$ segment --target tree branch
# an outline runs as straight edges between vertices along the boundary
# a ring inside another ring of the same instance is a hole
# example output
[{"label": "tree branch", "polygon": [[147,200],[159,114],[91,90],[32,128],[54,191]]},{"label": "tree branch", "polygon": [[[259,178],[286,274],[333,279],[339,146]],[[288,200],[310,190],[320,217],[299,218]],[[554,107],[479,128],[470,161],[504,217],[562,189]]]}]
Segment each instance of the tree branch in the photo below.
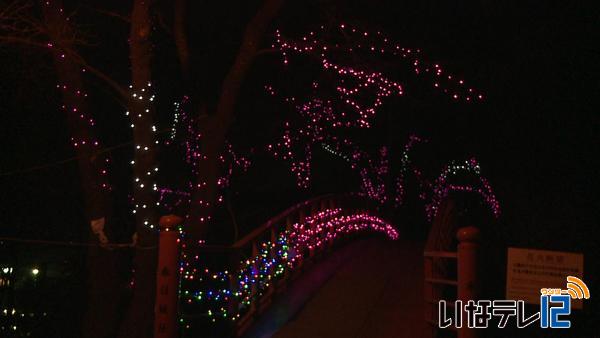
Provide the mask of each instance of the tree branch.
[{"label": "tree branch", "polygon": [[187,0],[176,0],[175,3],[174,14],[173,33],[179,59],[184,79],[188,80],[190,75],[189,73],[190,69],[190,55],[186,27],[186,14]]},{"label": "tree branch", "polygon": [[74,60],[76,62],[88,71],[106,83],[110,87],[119,95],[122,100],[120,100],[123,105],[125,105],[129,95],[127,90],[113,79],[105,73],[99,69],[89,64],[81,55],[76,52],[72,50],[65,50]]},{"label": "tree branch", "polygon": [[[82,39],[78,38],[71,28],[67,25],[58,25],[50,30],[45,23],[40,22],[40,21],[24,12],[31,9],[31,3],[25,0],[21,1],[15,1],[0,9],[0,43],[14,43],[42,48],[47,51],[51,47],[59,50],[63,53],[69,56],[78,64],[104,82],[120,96],[121,103],[125,105],[128,95],[128,91],[109,76],[97,68],[89,64],[81,55],[76,52],[72,46],[85,43]],[[51,46],[48,41],[53,41]]]},{"label": "tree branch", "polygon": [[115,18],[123,22],[124,23],[129,24],[131,23],[131,19],[127,16],[116,12],[100,9],[99,8],[87,7],[91,10],[98,13],[108,17]]}]

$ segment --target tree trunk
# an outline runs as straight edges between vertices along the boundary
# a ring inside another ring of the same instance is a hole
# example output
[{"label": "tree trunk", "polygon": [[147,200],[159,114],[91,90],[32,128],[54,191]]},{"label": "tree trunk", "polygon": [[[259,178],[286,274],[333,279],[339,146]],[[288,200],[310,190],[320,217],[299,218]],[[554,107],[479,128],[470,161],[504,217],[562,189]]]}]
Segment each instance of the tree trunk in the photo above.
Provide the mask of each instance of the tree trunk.
[{"label": "tree trunk", "polygon": [[[108,187],[104,175],[106,168],[105,158],[97,154],[99,144],[92,129],[94,124],[88,107],[80,68],[67,51],[75,47],[68,42],[73,32],[62,10],[62,1],[54,0],[43,5],[44,18],[52,44],[52,51],[58,82],[57,86],[61,92],[63,101],[63,108],[72,142],[77,155],[86,217],[90,225],[96,225],[94,229],[90,228],[90,238],[92,243],[105,244],[108,240],[104,231],[104,226],[108,211]],[[99,247],[90,247],[87,259],[87,273],[88,287],[87,306],[82,331],[82,338],[108,338],[114,336],[117,324],[117,313],[119,297],[119,280],[115,265],[116,257],[115,252]]]},{"label": "tree trunk", "polygon": [[151,85],[151,61],[152,53],[151,32],[153,28],[153,22],[150,13],[150,8],[153,4],[153,0],[135,0],[131,16],[130,45],[130,57],[132,76],[131,94],[128,101],[129,115],[133,127],[134,149],[135,153],[133,167],[134,182],[133,193],[134,210],[136,218],[136,228],[137,244],[134,260],[134,282],[131,302],[119,332],[118,338],[144,338],[151,337],[153,328],[156,274],[158,216],[156,211],[157,207],[157,199],[155,189],[155,179],[158,169],[156,158],[156,147],[154,119],[153,89]]},{"label": "tree trunk", "polygon": [[233,65],[224,79],[215,114],[206,119],[202,120],[207,122],[203,127],[201,152],[204,157],[201,163],[188,220],[188,239],[191,245],[205,237],[218,192],[217,182],[220,172],[220,163],[217,156],[223,151],[225,139],[234,118],[234,113],[241,86],[258,50],[262,38],[269,25],[283,4],[283,0],[265,0],[262,6],[246,27],[241,45]]},{"label": "tree trunk", "polygon": [[186,22],[187,14],[187,0],[175,0],[174,9],[174,19],[173,28],[174,38],[183,79],[185,89],[188,89],[190,76],[190,55],[187,36]]}]

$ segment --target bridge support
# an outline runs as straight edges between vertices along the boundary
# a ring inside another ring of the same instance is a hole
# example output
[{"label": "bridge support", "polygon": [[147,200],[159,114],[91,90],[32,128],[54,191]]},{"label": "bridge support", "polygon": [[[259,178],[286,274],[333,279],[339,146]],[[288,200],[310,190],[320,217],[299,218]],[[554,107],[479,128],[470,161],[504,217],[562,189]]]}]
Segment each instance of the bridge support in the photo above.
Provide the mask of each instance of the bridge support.
[{"label": "bridge support", "polygon": [[177,335],[177,322],[178,282],[179,239],[178,232],[176,227],[181,224],[182,218],[172,215],[161,217],[159,222],[160,226],[158,255],[155,312],[155,329],[154,338],[175,338]]},{"label": "bridge support", "polygon": [[[480,239],[480,232],[478,228],[470,226],[468,227],[460,228],[457,233],[457,238],[459,242],[457,251],[458,285],[458,298],[464,306],[469,300],[477,300],[480,295],[480,287],[479,264],[478,259],[480,247],[479,241]],[[478,329],[472,329],[468,328],[467,324],[463,322],[462,328],[458,328],[458,338],[476,338],[480,336]],[[463,318],[466,318],[464,311]]]}]

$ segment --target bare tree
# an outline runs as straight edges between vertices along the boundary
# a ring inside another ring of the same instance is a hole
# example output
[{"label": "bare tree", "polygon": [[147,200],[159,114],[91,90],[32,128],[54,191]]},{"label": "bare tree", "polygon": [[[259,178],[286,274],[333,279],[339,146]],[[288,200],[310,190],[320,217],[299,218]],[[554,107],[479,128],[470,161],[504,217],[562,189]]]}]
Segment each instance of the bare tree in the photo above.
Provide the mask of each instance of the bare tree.
[{"label": "bare tree", "polygon": [[[44,19],[40,21],[30,14],[33,4],[28,1],[17,0],[0,7],[0,43],[18,43],[50,50],[54,61],[59,81],[76,90],[62,90],[67,122],[74,140],[86,140],[85,146],[76,146],[88,219],[94,227],[94,242],[107,244],[106,233],[97,229],[106,222],[110,208],[108,198],[99,186],[98,169],[98,154],[94,144],[87,141],[94,139],[93,130],[73,110],[88,112],[91,108],[77,92],[85,92],[81,71],[82,67],[94,75],[116,93],[119,101],[126,107],[133,130],[134,155],[133,164],[134,185],[132,194],[135,217],[135,229],[134,286],[132,296],[124,320],[115,319],[119,285],[115,284],[118,279],[114,271],[115,256],[105,249],[91,248],[88,262],[90,286],[89,310],[86,316],[85,337],[114,337],[117,325],[119,338],[151,337],[154,312],[156,253],[158,216],[155,186],[158,173],[154,98],[152,86],[152,32],[155,25],[153,11],[154,0],[134,0],[130,18],[123,19],[130,24],[129,45],[129,56],[131,68],[131,83],[128,89],[94,66],[78,53],[77,45],[87,42],[77,35],[62,7],[62,1],[42,2]],[[218,158],[224,148],[226,136],[232,123],[241,86],[257,54],[263,35],[283,4],[283,0],[266,0],[246,27],[240,48],[233,63],[222,82],[220,95],[214,112],[202,121],[201,129],[204,135],[201,150],[205,156],[198,169],[197,186],[190,205],[188,231],[192,240],[201,239],[206,233],[208,223],[200,220],[209,220],[215,203],[220,166]],[[189,82],[191,54],[189,50],[185,26],[186,0],[175,1],[175,17],[173,28],[175,42],[184,80]]]},{"label": "bare tree", "polygon": [[58,89],[62,95],[62,107],[76,155],[79,171],[86,218],[90,225],[90,239],[101,246],[91,246],[88,251],[87,265],[88,293],[87,309],[84,321],[84,337],[108,337],[114,334],[118,301],[119,279],[115,268],[116,252],[103,248],[109,241],[106,224],[110,220],[111,206],[107,183],[103,176],[108,158],[100,154],[98,140],[92,128],[94,121],[86,97],[86,87],[81,75],[82,68],[75,50],[77,45],[85,42],[73,29],[63,9],[61,0],[57,0],[42,3],[43,20],[33,16],[33,4],[27,1],[14,1],[0,6],[0,42],[6,44],[19,44],[43,48],[49,51],[54,61]]},{"label": "bare tree", "polygon": [[241,86],[259,50],[260,44],[267,29],[283,4],[284,0],[265,0],[261,7],[246,27],[241,45],[233,64],[230,68],[223,81],[219,97],[215,111],[205,119],[201,120],[203,124],[201,128],[204,140],[201,146],[201,153],[204,155],[196,182],[196,189],[193,193],[190,209],[187,229],[190,241],[194,242],[203,238],[206,233],[210,218],[213,211],[217,192],[217,179],[219,175],[219,165],[218,156],[223,149],[226,136],[233,121],[237,102]]},{"label": "bare tree", "polygon": [[144,338],[152,335],[152,326],[154,315],[155,276],[156,270],[156,250],[147,250],[156,246],[157,241],[156,232],[158,217],[156,210],[155,179],[158,168],[156,161],[156,143],[155,134],[151,68],[152,52],[151,34],[153,26],[152,17],[150,11],[154,1],[150,0],[135,0],[131,16],[130,42],[131,84],[132,94],[128,96],[128,112],[133,127],[134,149],[135,153],[133,166],[134,182],[133,198],[136,217],[136,229],[137,245],[134,261],[134,288],[133,297],[118,335],[123,338]]}]

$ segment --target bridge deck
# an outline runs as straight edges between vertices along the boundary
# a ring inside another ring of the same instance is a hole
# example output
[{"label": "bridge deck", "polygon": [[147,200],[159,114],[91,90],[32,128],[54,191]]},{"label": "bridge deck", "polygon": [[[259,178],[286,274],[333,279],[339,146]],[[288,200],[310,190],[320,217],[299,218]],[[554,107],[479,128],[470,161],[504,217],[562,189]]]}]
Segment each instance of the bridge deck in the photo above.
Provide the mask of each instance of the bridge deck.
[{"label": "bridge deck", "polygon": [[344,247],[336,252],[330,257],[318,263],[293,283],[289,290],[281,296],[253,329],[248,332],[247,337],[305,338],[392,337],[421,337],[424,331],[423,308],[423,247],[421,243],[416,243],[406,240],[390,241],[378,238],[357,241]]}]

